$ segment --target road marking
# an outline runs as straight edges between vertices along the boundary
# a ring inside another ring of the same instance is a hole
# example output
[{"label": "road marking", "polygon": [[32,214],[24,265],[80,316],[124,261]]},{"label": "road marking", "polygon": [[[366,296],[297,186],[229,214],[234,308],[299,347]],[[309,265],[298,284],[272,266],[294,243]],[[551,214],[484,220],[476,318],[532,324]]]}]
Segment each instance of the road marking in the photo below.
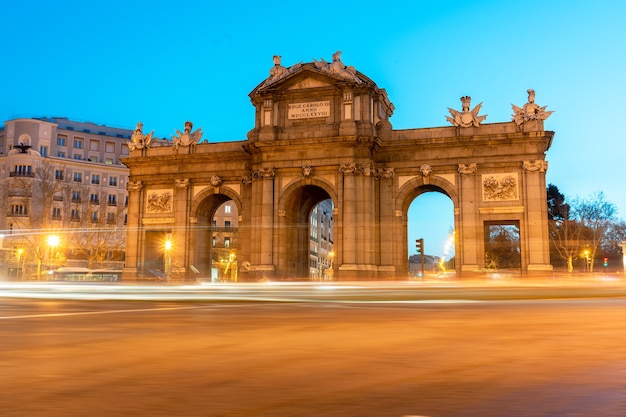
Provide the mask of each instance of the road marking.
[{"label": "road marking", "polygon": [[195,306],[191,307],[165,307],[159,308],[137,309],[112,310],[102,311],[72,312],[74,313],[58,313],[36,314],[29,315],[9,316],[0,316],[0,320],[20,319],[31,318],[37,318],[58,317],[67,316],[90,315],[106,314],[127,313],[141,312],[158,311],[179,310],[202,309],[211,308],[206,306]]}]

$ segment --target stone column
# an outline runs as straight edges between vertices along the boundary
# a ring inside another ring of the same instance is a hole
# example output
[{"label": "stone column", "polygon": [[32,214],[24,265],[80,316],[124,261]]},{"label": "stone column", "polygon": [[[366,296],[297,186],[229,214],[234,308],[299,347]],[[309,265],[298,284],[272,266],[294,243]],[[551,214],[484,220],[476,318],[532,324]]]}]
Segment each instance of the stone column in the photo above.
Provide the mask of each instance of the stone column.
[{"label": "stone column", "polygon": [[171,269],[172,275],[178,275],[187,280],[189,273],[190,258],[193,254],[192,238],[191,236],[192,230],[190,220],[190,213],[191,195],[190,180],[186,178],[184,179],[175,179],[174,202],[174,226],[172,232],[172,239],[174,244],[173,253],[171,260],[172,264]]},{"label": "stone column", "polygon": [[479,248],[483,246],[483,242],[479,242],[479,237],[483,235],[477,232],[483,226],[479,224],[478,211],[478,200],[480,197],[480,184],[476,176],[477,166],[476,162],[475,163],[459,164],[458,168],[459,176],[459,200],[464,202],[460,207],[459,222],[459,242],[461,247],[456,249],[456,253],[461,255],[459,261],[462,275],[466,275],[471,276],[472,273],[477,273],[481,263],[478,258]]},{"label": "stone column", "polygon": [[377,224],[378,241],[376,250],[380,255],[380,259],[375,261],[379,266],[379,277],[396,277],[408,262],[402,262],[403,256],[398,256],[398,252],[403,252],[402,249],[396,250],[394,243],[403,239],[398,239],[398,223],[401,218],[396,217],[393,203],[393,194],[394,168],[376,168],[375,175],[379,182],[377,204],[379,220]]},{"label": "stone column", "polygon": [[259,240],[260,244],[259,249],[260,256],[258,270],[263,271],[274,271],[273,260],[273,234],[274,212],[274,179],[275,173],[273,169],[265,168],[258,172],[258,176],[263,180],[260,181],[261,189],[261,205],[260,216],[258,224],[260,233]]},{"label": "stone column", "polygon": [[350,89],[343,92],[342,106],[341,113],[342,120],[339,129],[339,134],[347,136],[348,135],[356,135],[356,124],[354,120],[353,111],[353,93]]},{"label": "stone column", "polygon": [[355,178],[356,164],[355,163],[344,164],[340,167],[340,171],[343,175],[343,202],[342,200],[343,218],[342,265],[350,265],[352,269],[356,263],[356,201]]},{"label": "stone column", "polygon": [[547,208],[546,182],[545,177],[548,164],[547,161],[538,160],[532,161],[522,161],[522,167],[525,175],[524,188],[525,221],[526,225],[525,230],[527,234],[527,240],[528,259],[527,272],[553,271],[550,263],[549,238]]},{"label": "stone column", "polygon": [[143,232],[142,223],[142,215],[143,211],[141,209],[144,205],[144,192],[142,191],[143,185],[141,181],[129,181],[126,186],[128,193],[128,207],[127,211],[128,215],[126,227],[126,243],[125,264],[123,270],[123,281],[130,281],[136,280],[139,266],[139,262],[142,257],[140,240],[140,236]]}]

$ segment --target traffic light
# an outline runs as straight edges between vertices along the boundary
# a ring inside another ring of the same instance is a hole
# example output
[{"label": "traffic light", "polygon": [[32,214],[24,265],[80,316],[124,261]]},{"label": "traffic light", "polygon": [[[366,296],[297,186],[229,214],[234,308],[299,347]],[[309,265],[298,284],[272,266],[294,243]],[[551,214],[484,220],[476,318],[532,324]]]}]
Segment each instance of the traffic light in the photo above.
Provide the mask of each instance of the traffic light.
[{"label": "traffic light", "polygon": [[610,264],[608,262],[608,257],[604,257],[603,260],[603,266],[606,267]]},{"label": "traffic light", "polygon": [[416,245],[417,253],[423,255],[424,253],[424,239],[422,238],[416,240]]}]

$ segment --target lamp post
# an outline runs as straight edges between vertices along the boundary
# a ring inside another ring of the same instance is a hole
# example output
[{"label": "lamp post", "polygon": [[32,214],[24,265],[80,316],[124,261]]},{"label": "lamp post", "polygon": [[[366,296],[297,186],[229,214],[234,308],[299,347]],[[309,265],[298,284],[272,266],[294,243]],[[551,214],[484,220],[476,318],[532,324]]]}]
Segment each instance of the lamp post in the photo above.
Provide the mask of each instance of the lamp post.
[{"label": "lamp post", "polygon": [[171,272],[171,257],[172,241],[168,238],[164,243],[165,255],[165,257],[164,262],[165,260],[164,273],[165,271],[167,281],[169,282],[169,280]]},{"label": "lamp post", "polygon": [[55,235],[49,235],[48,238],[47,242],[50,247],[49,270],[52,270],[54,261],[54,252],[55,248],[59,245],[60,240],[59,236]]}]

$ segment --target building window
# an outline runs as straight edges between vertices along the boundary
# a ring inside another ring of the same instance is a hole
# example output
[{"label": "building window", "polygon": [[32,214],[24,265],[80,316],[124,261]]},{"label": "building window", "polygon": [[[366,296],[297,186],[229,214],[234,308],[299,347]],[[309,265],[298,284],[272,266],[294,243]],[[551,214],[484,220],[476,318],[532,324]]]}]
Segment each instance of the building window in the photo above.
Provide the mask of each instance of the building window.
[{"label": "building window", "polygon": [[106,158],[105,163],[105,164],[110,165],[114,164],[113,163],[113,159],[110,158]]},{"label": "building window", "polygon": [[90,141],[90,150],[93,151],[99,151],[100,147],[100,141],[91,139],[93,140]]},{"label": "building window", "polygon": [[98,221],[98,213],[99,212],[95,211],[91,213],[91,222],[93,223],[97,223]]},{"label": "building window", "polygon": [[127,207],[128,207],[128,195],[126,195],[125,198],[125,202],[124,206]]},{"label": "building window", "polygon": [[225,224],[225,228],[230,228],[231,226],[231,222],[229,221],[225,221],[224,226]]},{"label": "building window", "polygon": [[32,171],[32,166],[30,165],[16,165],[14,168],[14,172],[9,174],[11,175],[9,176],[28,177],[32,177],[35,175]]},{"label": "building window", "polygon": [[67,138],[68,137],[59,135],[57,138],[57,146],[63,146],[63,147],[67,146]]},{"label": "building window", "polygon": [[73,175],[73,181],[76,182],[82,182],[82,172],[74,172]]},{"label": "building window", "polygon": [[48,155],[48,146],[41,145],[39,149],[39,153],[40,153],[42,157],[47,157]]},{"label": "building window", "polygon": [[111,206],[117,206],[117,202],[116,195],[114,194],[109,194],[108,197],[108,205]]},{"label": "building window", "polygon": [[72,146],[76,149],[83,149],[84,141],[82,138],[75,138],[74,141],[74,146]]},{"label": "building window", "polygon": [[93,174],[91,177],[91,184],[96,184],[94,185],[100,184],[100,175],[98,174]]},{"label": "building window", "polygon": [[106,218],[106,223],[109,224],[114,224],[116,223],[115,218],[115,213],[107,213]]},{"label": "building window", "polygon": [[225,248],[229,248],[230,246],[230,237],[225,237],[224,240],[224,246]]},{"label": "building window", "polygon": [[65,158],[66,155],[65,152],[59,151],[57,152],[57,156],[61,158]]},{"label": "building window", "polygon": [[11,214],[14,216],[28,216],[28,209],[26,205],[20,204],[15,204],[11,206]]},{"label": "building window", "polygon": [[125,225],[127,224],[128,216],[127,214],[124,214],[124,225]]},{"label": "building window", "polygon": [[81,195],[80,191],[72,191],[72,200],[70,200],[74,203],[80,203],[81,201]]},{"label": "building window", "polygon": [[90,203],[95,204],[99,204],[99,195],[96,193],[91,193],[90,196]]},{"label": "building window", "polygon": [[61,212],[61,208],[57,207],[53,207],[52,210],[52,219],[55,220],[61,220],[62,218]]},{"label": "building window", "polygon": [[230,205],[226,205],[224,208],[224,212],[228,214],[231,213],[231,207]]},{"label": "building window", "polygon": [[105,152],[110,153],[115,153],[115,143],[113,142],[106,142],[105,147]]},{"label": "building window", "polygon": [[98,162],[98,157],[93,155],[88,157],[88,161],[93,162]]},{"label": "building window", "polygon": [[74,154],[73,157],[74,160],[82,160],[82,155],[78,154]]},{"label": "building window", "polygon": [[73,209],[72,208],[71,213],[70,221],[80,221],[80,211],[77,209]]},{"label": "building window", "polygon": [[129,153],[129,147],[125,144],[124,143],[121,147],[121,154],[124,155],[128,155]]},{"label": "building window", "polygon": [[64,174],[63,170],[57,170],[59,169],[55,170],[55,179],[58,180],[63,180],[64,178]]},{"label": "building window", "polygon": [[115,176],[110,176],[109,179],[109,186],[117,186],[117,177]]}]

